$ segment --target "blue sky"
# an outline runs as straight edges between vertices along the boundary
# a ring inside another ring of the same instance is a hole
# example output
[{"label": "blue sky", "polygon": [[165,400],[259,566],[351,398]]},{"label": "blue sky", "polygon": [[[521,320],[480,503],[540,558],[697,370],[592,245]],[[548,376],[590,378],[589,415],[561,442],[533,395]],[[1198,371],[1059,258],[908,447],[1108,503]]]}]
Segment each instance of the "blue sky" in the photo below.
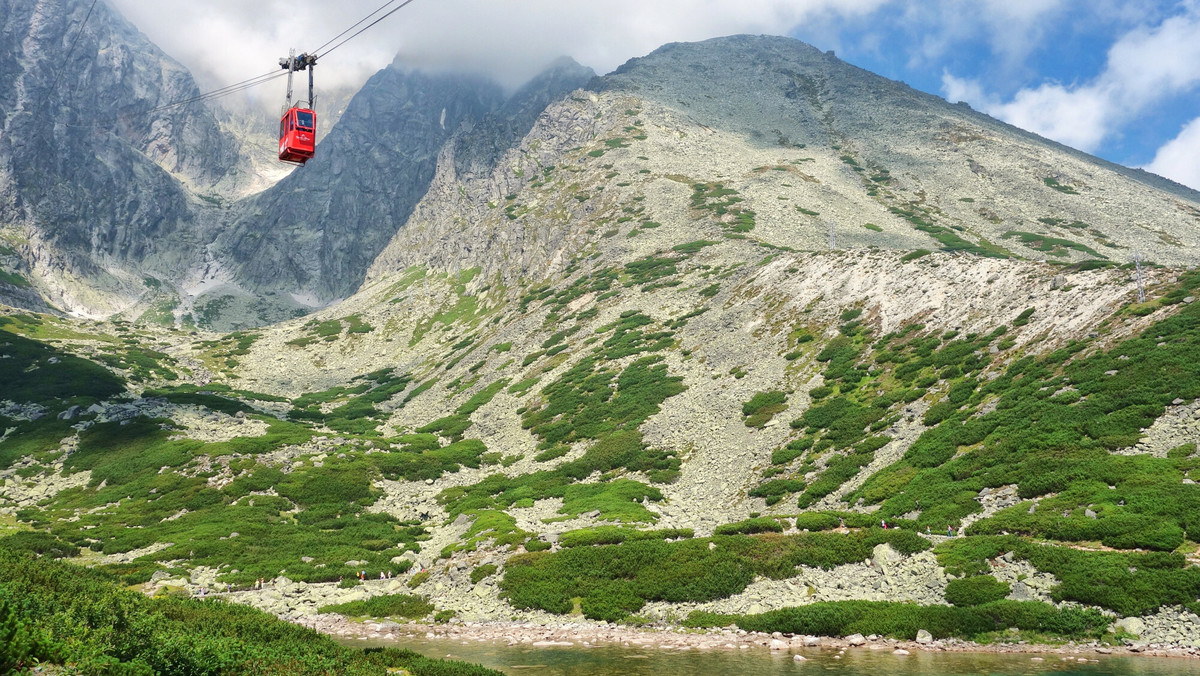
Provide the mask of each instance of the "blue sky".
[{"label": "blue sky", "polygon": [[[1200,3],[1155,1],[1131,2],[1072,2],[1045,0],[970,3],[934,0],[922,3],[884,3],[869,13],[851,16],[832,14],[791,31],[791,35],[836,53],[851,63],[953,101],[967,100],[974,108],[1110,160],[1130,166],[1148,166],[1200,190],[1200,24]],[[1190,132],[1158,158],[1160,150],[1180,137],[1186,127]]]},{"label": "blue sky", "polygon": [[[1200,0],[602,0],[419,0],[343,48],[321,70],[321,83],[354,86],[393,60],[412,67],[466,69],[490,74],[514,87],[564,53],[602,74],[667,42],[700,40],[737,33],[790,35],[836,53],[850,63],[954,101],[965,100],[978,110],[1111,161],[1149,169],[1200,190],[1200,31]],[[214,88],[270,70],[288,48],[318,45],[381,5],[381,0],[203,0],[108,0],[165,50],[194,71],[203,87]],[[274,91],[263,94],[274,103]]]}]

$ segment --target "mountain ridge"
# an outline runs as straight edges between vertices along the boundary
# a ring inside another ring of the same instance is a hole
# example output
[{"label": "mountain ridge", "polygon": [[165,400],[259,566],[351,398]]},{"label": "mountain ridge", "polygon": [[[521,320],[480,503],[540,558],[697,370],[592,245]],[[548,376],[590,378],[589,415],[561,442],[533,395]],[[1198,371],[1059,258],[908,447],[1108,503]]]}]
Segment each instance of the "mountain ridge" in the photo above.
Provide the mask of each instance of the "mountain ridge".
[{"label": "mountain ridge", "polygon": [[[399,602],[420,622],[621,623],[674,629],[737,626],[748,631],[950,637],[984,641],[1062,640],[1101,646],[1151,642],[1189,651],[1200,641],[1200,363],[1199,272],[1200,205],[988,120],[853,68],[798,42],[738,36],[701,45],[675,45],[558,96],[588,74],[567,62],[525,97],[488,96],[480,113],[475,85],[432,91],[455,78],[383,72],[377,94],[402,131],[409,120],[437,137],[419,149],[428,180],[405,222],[338,223],[347,230],[391,233],[354,293],[309,313],[250,328],[245,311],[215,307],[206,326],[241,326],[229,334],[178,326],[162,314],[94,323],[0,308],[0,450],[0,532],[19,531],[49,556],[79,547],[81,560],[149,593],[236,585],[235,599],[292,621]],[[276,244],[243,255],[305,258],[291,277],[316,271],[320,252],[285,249],[324,233],[279,221]],[[300,173],[251,204],[269,205],[324,176]],[[391,111],[401,85],[419,82],[433,103]],[[321,165],[369,172],[332,145]],[[444,101],[463,101],[459,124],[440,125]],[[375,111],[367,94],[348,107],[343,123]],[[212,204],[204,213],[234,221],[243,208]],[[370,579],[397,570],[403,579],[353,585],[364,570]],[[403,156],[414,145],[366,149]],[[237,284],[238,270],[206,277]]]}]

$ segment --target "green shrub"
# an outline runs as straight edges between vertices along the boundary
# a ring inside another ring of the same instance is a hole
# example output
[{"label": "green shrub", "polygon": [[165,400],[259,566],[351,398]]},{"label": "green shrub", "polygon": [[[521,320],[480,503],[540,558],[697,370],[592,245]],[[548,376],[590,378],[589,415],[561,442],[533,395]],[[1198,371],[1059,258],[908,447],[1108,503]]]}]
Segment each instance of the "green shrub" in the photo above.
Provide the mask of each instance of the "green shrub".
[{"label": "green shrub", "polygon": [[427,597],[401,594],[375,596],[365,600],[322,606],[318,609],[318,613],[334,613],[353,617],[366,616],[376,618],[398,617],[408,619],[414,619],[424,617],[434,610],[433,604],[429,603]]},{"label": "green shrub", "polygon": [[830,530],[836,528],[840,525],[840,518],[834,514],[821,512],[807,512],[797,515],[795,521],[795,527],[799,530],[819,531]]},{"label": "green shrub", "polygon": [[948,582],[945,592],[945,599],[954,606],[977,606],[1002,600],[1011,592],[1010,584],[1000,582],[990,575],[977,575],[969,577],[952,580]]},{"label": "green shrub", "polygon": [[719,526],[714,530],[714,534],[719,535],[750,534],[769,532],[783,532],[783,525],[778,520],[766,517],[761,517],[744,520],[740,522]]},{"label": "green shrub", "polygon": [[786,393],[781,391],[758,392],[748,401],[743,403],[742,410],[745,419],[745,425],[749,427],[761,428],[777,414],[786,409]]},{"label": "green shrub", "polygon": [[956,637],[969,639],[1012,628],[1074,639],[1093,639],[1102,637],[1110,620],[1094,609],[1059,609],[1047,603],[1004,601],[970,607],[940,606],[922,606],[906,603],[859,601],[838,602],[821,602],[806,606],[787,608],[749,616],[720,616],[705,614],[689,617],[689,623],[698,626],[711,625],[735,620],[738,626],[748,631],[779,632],[805,635],[846,636],[854,633],[875,634],[910,640],[915,639],[918,629],[926,629],[937,639]]},{"label": "green shrub", "polygon": [[484,565],[477,566],[471,571],[470,578],[473,584],[477,584],[486,578],[497,572],[498,566],[494,564],[482,564]]},{"label": "green shrub", "polygon": [[0,547],[0,670],[9,673],[38,667],[82,673],[137,675],[159,673],[198,675],[230,673],[286,673],[306,676],[335,673],[350,676],[379,676],[400,671],[418,676],[494,676],[500,673],[463,663],[432,660],[410,651],[387,649],[363,650],[340,646],[329,637],[243,605],[166,596],[153,599],[126,589],[107,573],[29,556]]}]

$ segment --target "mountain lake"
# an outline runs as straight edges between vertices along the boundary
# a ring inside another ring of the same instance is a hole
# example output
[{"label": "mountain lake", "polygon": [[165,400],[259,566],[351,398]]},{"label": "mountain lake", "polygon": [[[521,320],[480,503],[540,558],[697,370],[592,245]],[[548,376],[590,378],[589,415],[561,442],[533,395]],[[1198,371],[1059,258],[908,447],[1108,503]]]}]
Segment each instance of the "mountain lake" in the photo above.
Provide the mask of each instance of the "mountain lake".
[{"label": "mountain lake", "polygon": [[1072,657],[1055,653],[915,652],[908,655],[895,655],[889,650],[804,648],[805,661],[794,661],[791,653],[752,649],[731,651],[671,650],[656,648],[606,645],[593,647],[540,647],[399,636],[396,640],[338,639],[342,644],[358,647],[386,647],[411,649],[431,657],[455,659],[480,664],[508,674],[538,676],[700,676],[730,674],[741,676],[772,676],[821,673],[836,676],[896,676],[921,675],[954,676],[974,674],[997,676],[1051,674],[1059,675],[1152,676],[1200,676],[1200,659],[1086,654]]}]

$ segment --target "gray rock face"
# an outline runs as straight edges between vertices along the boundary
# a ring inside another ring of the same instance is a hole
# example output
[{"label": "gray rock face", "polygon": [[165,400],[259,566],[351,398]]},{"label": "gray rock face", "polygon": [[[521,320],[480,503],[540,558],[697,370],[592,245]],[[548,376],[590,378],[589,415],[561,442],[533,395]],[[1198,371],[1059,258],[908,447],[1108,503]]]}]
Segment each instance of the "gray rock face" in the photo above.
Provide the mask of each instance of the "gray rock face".
[{"label": "gray rock face", "polygon": [[438,151],[464,122],[481,118],[503,103],[500,87],[481,78],[457,75],[429,75],[388,67],[371,78],[350,103],[336,127],[321,141],[315,158],[270,189],[246,201],[230,228],[216,240],[216,257],[230,261],[234,276],[244,287],[260,292],[272,290],[312,295],[322,303],[348,295],[360,284],[363,272],[405,220],[432,180]]},{"label": "gray rock face", "polygon": [[85,288],[128,295],[142,291],[142,274],[168,274],[196,252],[188,192],[181,179],[201,189],[218,181],[235,161],[236,151],[205,107],[187,106],[156,110],[161,105],[199,94],[190,75],[105,4],[97,4],[86,24],[82,23],[91,3],[80,0],[52,3],[0,0],[0,141],[0,221],[11,225],[26,242],[18,252],[40,295],[69,309],[90,303]]},{"label": "gray rock face", "polygon": [[231,228],[217,240],[217,257],[233,261],[233,276],[243,287],[258,292],[294,293],[321,304],[350,295],[361,283],[368,267],[409,216],[434,179],[439,154],[451,139],[459,172],[490,172],[502,154],[523,139],[546,106],[594,77],[594,72],[564,58],[506,100],[496,83],[476,77],[459,75],[429,75],[391,67],[375,75],[352,101],[338,123],[320,144],[316,157],[273,188],[247,201]]},{"label": "gray rock face", "polygon": [[465,177],[489,174],[496,166],[504,152],[517,146],[531,130],[537,119],[549,105],[572,91],[582,87],[595,76],[594,71],[580,65],[572,59],[564,57],[557,60],[543,72],[521,88],[506,101],[502,107],[454,139],[455,174]]}]

